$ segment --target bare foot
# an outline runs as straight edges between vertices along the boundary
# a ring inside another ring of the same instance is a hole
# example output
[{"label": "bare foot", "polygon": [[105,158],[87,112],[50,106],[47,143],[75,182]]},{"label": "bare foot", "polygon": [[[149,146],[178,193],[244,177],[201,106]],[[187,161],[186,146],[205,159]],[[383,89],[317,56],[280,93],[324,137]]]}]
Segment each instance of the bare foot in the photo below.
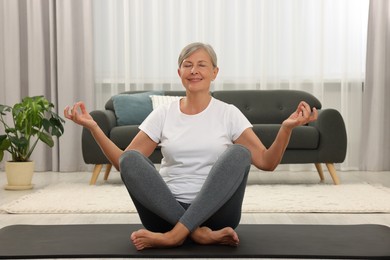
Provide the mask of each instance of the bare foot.
[{"label": "bare foot", "polygon": [[223,228],[224,229],[214,231],[207,227],[199,227],[191,234],[191,238],[197,243],[205,245],[214,244],[218,244],[232,246],[238,246],[239,242],[239,239],[237,234],[233,229],[229,227]]},{"label": "bare foot", "polygon": [[189,230],[185,226],[179,223],[171,231],[164,233],[157,233],[149,231],[145,229],[141,229],[132,233],[130,237],[133,243],[137,250],[141,250],[149,248],[153,248],[172,247],[180,246],[185,240],[189,234]]}]

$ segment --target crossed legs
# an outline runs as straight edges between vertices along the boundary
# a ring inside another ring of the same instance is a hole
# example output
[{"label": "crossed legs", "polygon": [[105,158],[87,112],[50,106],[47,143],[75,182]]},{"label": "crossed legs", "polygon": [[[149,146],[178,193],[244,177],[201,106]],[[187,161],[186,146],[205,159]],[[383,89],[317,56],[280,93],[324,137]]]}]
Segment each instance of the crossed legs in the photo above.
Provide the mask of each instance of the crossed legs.
[{"label": "crossed legs", "polygon": [[201,190],[190,206],[177,201],[150,160],[136,151],[128,151],[123,154],[120,160],[121,176],[137,209],[141,220],[146,229],[138,230],[130,236],[137,249],[141,250],[150,247],[172,247],[180,245],[188,236],[197,243],[204,244],[219,244],[237,245],[239,241],[238,236],[234,230],[239,223],[241,215],[241,208],[251,161],[250,151],[240,145],[232,145],[222,154],[211,170]]}]

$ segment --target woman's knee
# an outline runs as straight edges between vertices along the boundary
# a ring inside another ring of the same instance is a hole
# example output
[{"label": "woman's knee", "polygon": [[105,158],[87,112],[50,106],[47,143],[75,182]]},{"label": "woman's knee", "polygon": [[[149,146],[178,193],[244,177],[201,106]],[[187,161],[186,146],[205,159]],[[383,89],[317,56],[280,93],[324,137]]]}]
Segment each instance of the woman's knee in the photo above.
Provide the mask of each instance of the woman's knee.
[{"label": "woman's knee", "polygon": [[142,164],[146,163],[149,165],[154,165],[153,162],[151,162],[149,158],[148,158],[141,153],[136,150],[127,150],[120,156],[119,160],[119,164],[122,170],[122,164],[126,169],[128,166],[132,166],[135,164]]},{"label": "woman's knee", "polygon": [[133,174],[131,173],[139,173],[141,170],[151,166],[151,165],[154,167],[153,163],[146,157],[142,154],[139,152],[135,150],[130,150],[126,151],[121,155],[119,159],[119,163],[120,171],[122,179],[125,177],[128,178],[132,176]]},{"label": "woman's knee", "polygon": [[233,156],[238,160],[246,164],[251,164],[251,153],[249,149],[242,145],[238,144],[232,144],[228,149],[228,153],[232,156]]},{"label": "woman's knee", "polygon": [[134,150],[130,150],[126,151],[120,156],[119,161],[120,170],[129,168],[129,166],[133,164],[134,160],[137,160],[139,156],[139,152],[138,152]]}]

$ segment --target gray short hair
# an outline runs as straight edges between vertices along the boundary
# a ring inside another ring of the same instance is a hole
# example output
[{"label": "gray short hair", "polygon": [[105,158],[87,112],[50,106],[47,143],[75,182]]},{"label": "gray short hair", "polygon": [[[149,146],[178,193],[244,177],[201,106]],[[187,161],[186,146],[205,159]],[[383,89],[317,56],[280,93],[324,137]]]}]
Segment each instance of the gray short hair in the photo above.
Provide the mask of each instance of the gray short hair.
[{"label": "gray short hair", "polygon": [[193,53],[198,50],[200,49],[204,49],[208,54],[210,57],[212,64],[214,68],[217,67],[217,56],[212,46],[211,45],[199,42],[194,42],[184,47],[179,56],[178,61],[178,66],[180,67],[183,61]]}]

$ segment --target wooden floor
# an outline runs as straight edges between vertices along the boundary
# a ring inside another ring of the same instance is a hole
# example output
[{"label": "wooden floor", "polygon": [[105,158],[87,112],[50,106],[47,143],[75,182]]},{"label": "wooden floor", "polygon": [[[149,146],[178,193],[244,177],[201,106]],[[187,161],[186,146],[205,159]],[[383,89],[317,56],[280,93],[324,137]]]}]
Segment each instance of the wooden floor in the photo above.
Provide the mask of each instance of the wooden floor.
[{"label": "wooden floor", "polygon": [[[372,224],[380,224],[390,226],[390,214],[301,214],[297,213],[289,214],[282,213],[272,214],[265,213],[259,214],[250,213],[248,214],[243,214],[241,223],[246,224]],[[135,214],[25,214],[17,215],[0,213],[0,228],[10,225],[19,224],[90,224],[123,223],[140,223],[139,217]],[[0,205],[9,202],[29,193],[34,192],[51,184],[61,182],[88,183],[92,173],[86,172],[71,172],[67,173],[49,172],[39,172],[35,173],[33,181],[34,185],[34,189],[26,191],[9,191],[2,189],[6,184],[6,178],[4,173],[0,171]],[[262,183],[266,184],[279,183],[289,184],[304,183],[306,184],[319,182],[318,174],[314,171],[300,172],[277,171],[272,173],[268,172],[261,172],[256,170],[250,172],[249,183]],[[375,172],[347,171],[343,172],[339,171],[338,173],[341,183],[368,183],[382,184],[383,186],[390,187],[390,172]],[[120,182],[119,172],[111,172],[108,182]],[[330,176],[325,171],[325,182],[332,183]],[[100,176],[97,183],[103,184],[103,176]]]}]

